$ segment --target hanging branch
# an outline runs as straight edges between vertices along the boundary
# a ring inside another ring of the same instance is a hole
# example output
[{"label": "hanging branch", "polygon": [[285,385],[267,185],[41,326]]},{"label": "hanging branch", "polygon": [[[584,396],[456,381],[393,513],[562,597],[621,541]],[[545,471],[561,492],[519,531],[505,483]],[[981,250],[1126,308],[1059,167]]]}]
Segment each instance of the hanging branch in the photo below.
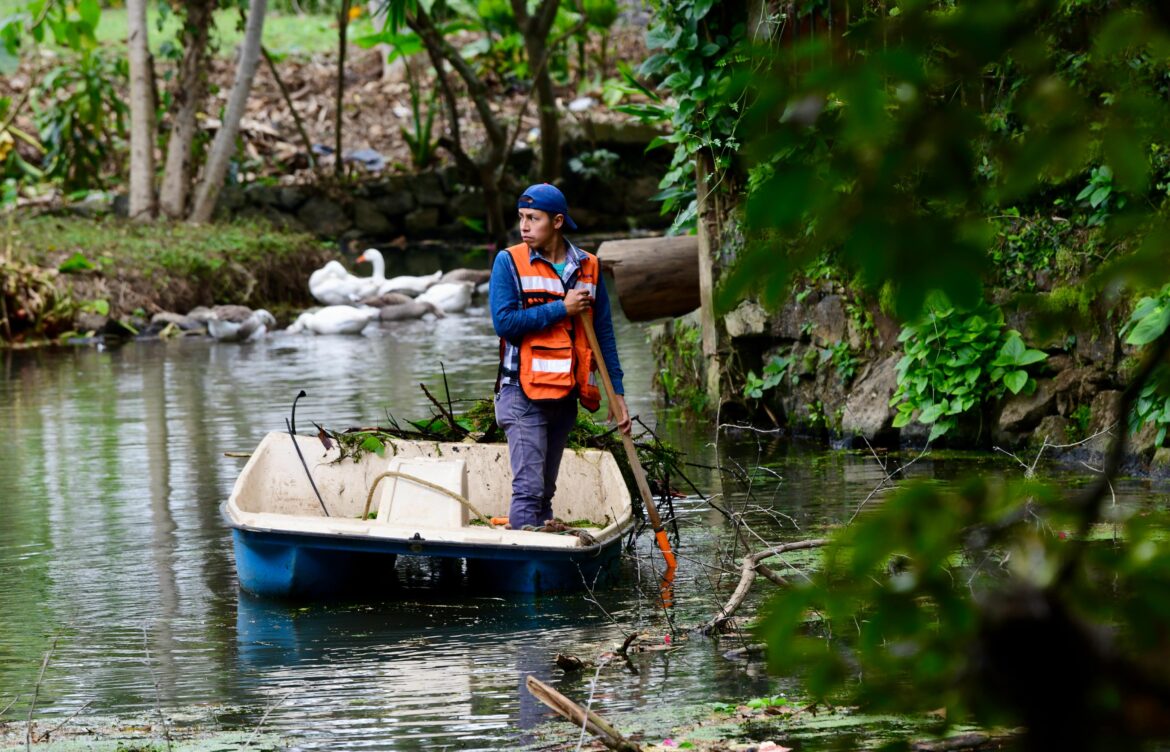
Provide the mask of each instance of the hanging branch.
[{"label": "hanging branch", "polygon": [[312,147],[311,141],[304,126],[303,120],[295,107],[289,91],[285,83],[279,73],[274,60],[268,50],[262,45],[261,52],[291,114],[309,162],[310,168],[316,171],[318,166]]}]

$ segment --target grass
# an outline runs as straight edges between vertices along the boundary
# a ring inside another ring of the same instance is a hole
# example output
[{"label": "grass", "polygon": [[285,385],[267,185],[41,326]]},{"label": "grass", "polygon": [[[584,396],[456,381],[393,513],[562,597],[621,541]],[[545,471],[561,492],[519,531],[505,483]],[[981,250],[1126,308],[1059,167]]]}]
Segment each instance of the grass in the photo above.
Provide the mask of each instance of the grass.
[{"label": "grass", "polygon": [[[337,38],[336,17],[326,14],[309,14],[301,15],[270,12],[266,16],[263,38],[265,47],[275,55],[307,56],[336,50]],[[230,59],[244,36],[240,13],[236,10],[225,9],[216,12],[216,39],[218,43],[218,55]],[[127,35],[127,12],[125,8],[103,8],[96,36],[102,45],[123,45]],[[181,25],[177,16],[169,15],[160,28],[158,8],[153,3],[148,6],[151,49],[156,55],[160,54],[166,44],[175,44]],[[349,25],[350,39],[373,32],[372,22],[364,15]],[[0,19],[22,10],[25,4],[24,0],[0,0]],[[50,49],[60,49],[51,41],[47,43]]]},{"label": "grass", "polygon": [[196,225],[179,222],[133,223],[111,218],[99,220],[76,217],[39,216],[14,219],[10,227],[0,228],[3,244],[14,258],[42,266],[57,266],[66,257],[80,252],[99,271],[108,272],[127,264],[145,272],[155,270],[171,274],[198,277],[218,271],[224,264],[237,263],[251,265],[267,258],[300,255],[321,245],[312,235],[276,229],[265,222],[241,220],[226,224]]},{"label": "grass", "polygon": [[[279,318],[310,303],[307,287],[308,275],[332,254],[310,234],[280,230],[261,220],[237,220],[230,223],[199,226],[173,222],[135,223],[113,218],[98,220],[78,217],[18,216],[0,225],[0,266],[11,266],[11,273],[28,279],[11,287],[16,291],[6,305],[8,311],[24,310],[26,315],[13,330],[14,340],[49,339],[66,330],[77,311],[89,308],[118,317],[141,309],[185,312],[198,305],[234,303],[267,308]],[[58,275],[46,276],[45,270],[61,269]],[[21,292],[36,289],[36,294]]]}]

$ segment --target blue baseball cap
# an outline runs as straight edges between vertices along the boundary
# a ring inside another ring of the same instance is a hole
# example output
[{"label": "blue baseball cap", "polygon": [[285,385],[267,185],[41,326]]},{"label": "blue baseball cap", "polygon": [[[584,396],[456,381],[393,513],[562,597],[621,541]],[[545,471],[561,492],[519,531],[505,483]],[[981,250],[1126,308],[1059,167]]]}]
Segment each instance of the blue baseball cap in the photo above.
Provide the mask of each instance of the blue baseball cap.
[{"label": "blue baseball cap", "polygon": [[540,210],[553,215],[562,214],[569,229],[577,230],[577,225],[569,215],[567,202],[562,192],[556,187],[548,183],[533,184],[525,190],[518,201],[517,208],[524,208]]}]

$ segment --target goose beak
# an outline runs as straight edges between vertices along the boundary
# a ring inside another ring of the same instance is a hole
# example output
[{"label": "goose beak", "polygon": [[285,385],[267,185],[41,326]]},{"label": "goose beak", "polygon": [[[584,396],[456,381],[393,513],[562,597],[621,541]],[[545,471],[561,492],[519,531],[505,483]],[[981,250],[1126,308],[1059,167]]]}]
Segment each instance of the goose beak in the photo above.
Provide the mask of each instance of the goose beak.
[{"label": "goose beak", "polygon": [[366,255],[364,253],[358,257],[355,262],[356,263],[362,263],[366,261],[367,261]]}]

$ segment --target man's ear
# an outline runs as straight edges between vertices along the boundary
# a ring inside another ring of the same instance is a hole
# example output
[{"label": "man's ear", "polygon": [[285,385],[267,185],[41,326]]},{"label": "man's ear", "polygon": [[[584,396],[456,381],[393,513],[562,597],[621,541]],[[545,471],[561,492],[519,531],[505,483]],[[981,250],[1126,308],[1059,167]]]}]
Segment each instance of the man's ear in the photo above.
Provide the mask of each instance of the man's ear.
[{"label": "man's ear", "polygon": [[554,229],[559,230],[563,227],[564,223],[564,215],[559,213],[553,216],[553,225]]}]

